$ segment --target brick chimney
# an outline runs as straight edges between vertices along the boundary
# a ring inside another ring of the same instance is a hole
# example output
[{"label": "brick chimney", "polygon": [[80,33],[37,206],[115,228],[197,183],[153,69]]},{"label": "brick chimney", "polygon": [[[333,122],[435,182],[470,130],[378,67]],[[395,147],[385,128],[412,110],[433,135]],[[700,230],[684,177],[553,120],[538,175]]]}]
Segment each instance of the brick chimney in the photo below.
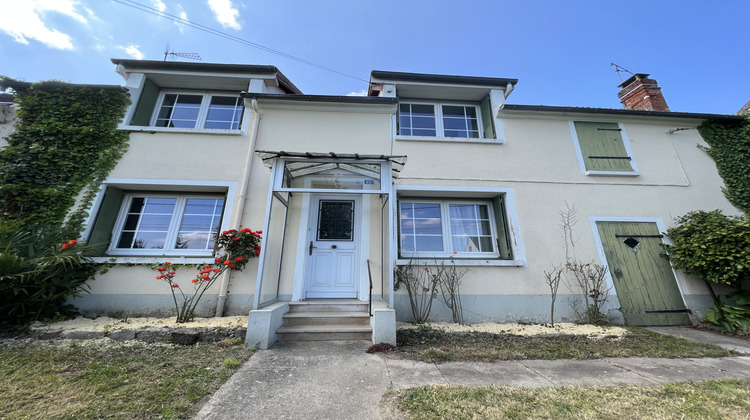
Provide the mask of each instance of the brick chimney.
[{"label": "brick chimney", "polygon": [[648,78],[649,74],[637,73],[618,86],[622,89],[617,93],[625,109],[636,110],[671,111],[670,110],[656,80]]}]

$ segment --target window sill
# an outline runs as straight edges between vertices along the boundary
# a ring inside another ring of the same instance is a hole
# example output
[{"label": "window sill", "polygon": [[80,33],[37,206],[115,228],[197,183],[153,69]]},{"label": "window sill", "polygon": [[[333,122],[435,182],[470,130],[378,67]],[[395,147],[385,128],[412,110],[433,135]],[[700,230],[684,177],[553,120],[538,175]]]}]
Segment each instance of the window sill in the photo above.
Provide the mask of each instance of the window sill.
[{"label": "window sill", "polygon": [[233,135],[242,135],[242,129],[234,130],[220,129],[180,128],[158,127],[137,126],[127,125],[120,125],[118,129],[131,132],[160,133],[181,133],[204,134]]},{"label": "window sill", "polygon": [[633,171],[629,172],[623,171],[584,171],[585,175],[590,176],[616,176],[635,177],[641,174],[637,171]]},{"label": "window sill", "polygon": [[179,257],[171,256],[107,256],[105,257],[92,257],[91,260],[97,263],[124,264],[150,264],[161,263],[168,261],[177,264],[206,264],[213,263],[214,261],[213,257],[208,256],[204,257],[187,257],[183,256]]},{"label": "window sill", "polygon": [[482,138],[473,138],[451,137],[436,137],[414,136],[404,136],[398,135],[394,138],[398,141],[419,141],[442,142],[469,144],[473,143],[486,144],[503,144],[506,142],[502,139]]},{"label": "window sill", "polygon": [[410,259],[405,259],[401,258],[396,260],[396,265],[407,265],[411,263],[415,263],[421,265],[431,265],[433,266],[443,264],[454,264],[457,266],[500,266],[523,267],[527,265],[524,260],[510,260],[488,259],[453,259],[449,258],[443,259],[422,259],[418,258]]}]

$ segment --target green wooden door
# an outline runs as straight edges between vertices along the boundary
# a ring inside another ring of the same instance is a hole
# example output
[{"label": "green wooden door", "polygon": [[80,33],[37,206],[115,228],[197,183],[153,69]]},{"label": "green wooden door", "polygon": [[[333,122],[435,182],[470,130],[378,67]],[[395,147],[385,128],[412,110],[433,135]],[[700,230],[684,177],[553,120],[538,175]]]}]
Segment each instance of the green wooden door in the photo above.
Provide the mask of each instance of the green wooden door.
[{"label": "green wooden door", "polygon": [[660,245],[662,241],[658,227],[655,223],[643,222],[596,222],[609,268],[625,320],[630,325],[687,325],[691,323],[669,262],[660,255],[663,251]]}]

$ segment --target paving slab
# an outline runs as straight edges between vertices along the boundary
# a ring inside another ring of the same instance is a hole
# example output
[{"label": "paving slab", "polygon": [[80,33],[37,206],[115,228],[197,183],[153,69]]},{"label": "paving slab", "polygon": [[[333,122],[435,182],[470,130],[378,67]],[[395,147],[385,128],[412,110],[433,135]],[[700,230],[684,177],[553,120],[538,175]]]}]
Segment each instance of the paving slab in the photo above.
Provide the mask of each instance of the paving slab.
[{"label": "paving slab", "polygon": [[387,367],[387,371],[389,380],[389,386],[393,388],[408,388],[420,386],[427,384],[446,384],[448,383],[441,373],[440,368],[434,364],[410,360],[390,358],[385,357],[384,360]]},{"label": "paving slab", "polygon": [[534,388],[554,385],[551,381],[524,365],[524,362],[514,361],[503,361],[494,363],[466,362],[450,362],[441,364],[437,366],[446,382],[452,385],[474,386],[503,385]]},{"label": "paving slab", "polygon": [[364,341],[340,341],[336,342],[293,342],[277,343],[268,350],[259,351],[234,374],[201,409],[196,418],[204,419],[378,419],[380,401],[389,384],[385,361],[379,356],[364,353],[371,343]]},{"label": "paving slab", "polygon": [[[527,360],[520,362],[535,374],[530,380],[536,379],[539,386],[614,386],[624,384],[633,384],[652,383],[648,379],[634,371],[622,368],[612,363],[607,359],[596,359],[592,360]],[[544,382],[538,380],[544,378]]]},{"label": "paving slab", "polygon": [[735,351],[742,354],[750,355],[750,341],[742,338],[698,330],[694,328],[681,326],[670,326],[666,327],[650,327],[646,329],[662,334],[674,336],[704,343],[717,345],[726,349]]},{"label": "paving slab", "polygon": [[718,379],[750,379],[750,360],[746,357],[727,357],[725,358],[691,358],[675,359],[653,358],[621,358],[605,359],[610,363],[623,369],[637,373],[649,381],[659,384],[680,381],[702,381]]}]

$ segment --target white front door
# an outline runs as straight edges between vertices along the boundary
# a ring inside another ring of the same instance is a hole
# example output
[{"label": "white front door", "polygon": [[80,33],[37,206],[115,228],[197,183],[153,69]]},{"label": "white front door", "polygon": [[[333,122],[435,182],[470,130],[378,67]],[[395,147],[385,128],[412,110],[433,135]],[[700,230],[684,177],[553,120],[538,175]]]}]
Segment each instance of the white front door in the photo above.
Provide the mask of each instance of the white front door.
[{"label": "white front door", "polygon": [[310,210],[311,216],[307,250],[307,267],[305,298],[356,298],[359,285],[359,246],[361,234],[360,224],[361,214],[361,201],[359,196],[351,195],[317,195],[313,197]]}]

